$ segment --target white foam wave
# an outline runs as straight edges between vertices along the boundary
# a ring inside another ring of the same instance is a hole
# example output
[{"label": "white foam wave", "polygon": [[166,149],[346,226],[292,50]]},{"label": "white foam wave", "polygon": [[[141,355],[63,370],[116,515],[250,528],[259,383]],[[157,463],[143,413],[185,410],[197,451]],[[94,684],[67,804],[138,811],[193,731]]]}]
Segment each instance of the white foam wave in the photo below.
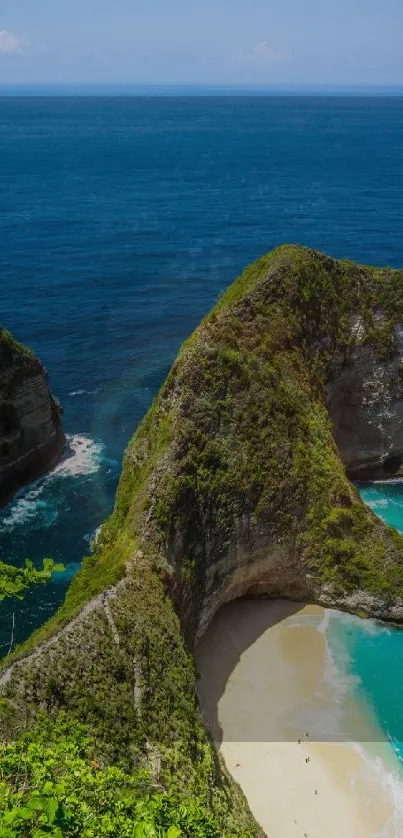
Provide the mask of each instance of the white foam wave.
[{"label": "white foam wave", "polygon": [[330,609],[324,609],[323,614],[322,620],[321,621],[317,627],[318,631],[326,636],[326,632],[329,626],[330,621],[331,613]]},{"label": "white foam wave", "polygon": [[[56,480],[63,478],[90,475],[96,473],[101,467],[104,448],[103,444],[81,434],[66,436],[66,452],[64,457],[52,471],[32,484],[27,488],[20,491],[3,512],[0,518],[0,532],[9,531],[19,525],[24,525],[37,519],[38,526],[49,528],[57,519],[59,514],[57,498],[53,497],[50,501],[45,498],[47,488]],[[64,496],[58,501],[61,505],[65,503]]]},{"label": "white foam wave", "polygon": [[96,528],[93,538],[93,543],[95,546],[97,542],[101,532],[102,526],[102,524]]},{"label": "white foam wave", "polygon": [[367,500],[365,501],[366,505],[373,509],[379,508],[386,507],[389,505],[389,501],[386,499],[379,499],[375,500]]},{"label": "white foam wave", "polygon": [[67,436],[67,455],[53,470],[48,477],[48,479],[55,476],[63,477],[94,474],[101,467],[101,461],[104,448],[103,444],[83,435],[75,435],[73,436]]},{"label": "white foam wave", "polygon": [[337,616],[338,620],[348,627],[358,628],[360,632],[370,636],[376,636],[382,634],[392,635],[393,630],[386,625],[376,621],[376,620],[367,618],[363,619],[355,615],[334,610],[332,614]]},{"label": "white foam wave", "polygon": [[324,646],[324,659],[321,682],[316,693],[315,702],[299,702],[297,712],[299,729],[309,730],[312,740],[324,742],[329,741],[341,743],[347,741],[350,737],[347,727],[346,716],[346,701],[353,694],[360,682],[358,676],[352,675],[348,654],[342,643],[337,647],[335,657],[329,642],[328,631],[331,622],[337,613],[337,618],[345,616],[341,613],[328,609],[324,609],[320,619],[315,615],[310,616],[304,615],[303,619],[293,617],[290,623],[290,628],[296,625],[309,625],[313,627],[323,636]]},{"label": "white foam wave", "polygon": [[[350,720],[351,702],[361,684],[359,676],[352,674],[351,659],[342,635],[333,630],[332,622],[344,623],[344,628],[363,631],[372,636],[393,630],[370,620],[362,620],[358,617],[330,609],[324,609],[322,618],[316,622],[316,628],[323,636],[325,644],[325,654],[322,681],[315,696],[316,701],[299,702],[293,726],[299,731],[309,730],[311,741],[330,742],[344,748],[347,743],[361,754],[360,766],[351,780],[352,795],[359,789],[367,794],[369,811],[372,799],[378,800],[380,787],[390,802],[392,815],[379,832],[374,833],[374,838],[403,838],[403,755],[399,755],[399,743],[394,743],[390,740],[371,742],[354,741],[351,735]],[[298,619],[294,617],[290,625],[313,625],[312,618]]]},{"label": "white foam wave", "polygon": [[390,801],[392,814],[386,822],[380,832],[377,832],[375,838],[403,838],[403,779],[398,759],[395,755],[391,743],[386,742],[381,745],[377,743],[353,743],[353,747],[360,754],[363,771],[361,776],[355,778],[355,784],[364,783],[370,793],[371,785],[377,797],[379,788],[384,792],[386,798]]},{"label": "white foam wave", "polygon": [[395,477],[397,478],[393,478],[386,480],[377,480],[373,481],[374,484],[387,486],[391,484],[394,485],[403,483],[403,478],[401,477]]},{"label": "white foam wave", "polygon": [[22,497],[18,498],[11,506],[9,514],[6,514],[0,524],[0,532],[12,529],[16,526],[26,524],[33,519],[37,517],[41,519],[41,525],[47,528],[54,523],[58,516],[57,510],[40,497],[43,490],[42,487],[38,487]]},{"label": "white foam wave", "polygon": [[102,528],[102,524],[101,524],[92,532],[85,535],[84,539],[91,547],[92,548],[96,546],[99,536],[100,532]]},{"label": "white foam wave", "polygon": [[[388,627],[382,626],[371,620],[362,620],[355,616],[325,609],[323,617],[317,629],[323,634],[326,646],[323,681],[331,686],[334,702],[329,714],[325,713],[320,726],[333,736],[333,741],[343,742],[343,705],[348,697],[352,696],[361,682],[360,676],[352,675],[350,669],[350,658],[346,647],[342,640],[338,642],[336,638],[332,637],[333,652],[326,634],[333,618],[353,626],[359,623],[360,629],[371,635],[392,631]],[[375,789],[380,786],[391,803],[392,815],[380,833],[373,838],[403,838],[403,778],[402,761],[399,757],[398,747],[394,747],[391,741],[368,743],[352,742],[353,747],[361,754],[364,773],[355,780]],[[327,729],[323,723],[328,724]]]},{"label": "white foam wave", "polygon": [[80,389],[73,391],[69,392],[69,397],[74,397],[84,395],[93,395],[99,392],[100,388],[99,386],[91,390]]},{"label": "white foam wave", "polygon": [[330,689],[332,698],[328,732],[333,736],[335,741],[342,741],[348,733],[345,729],[345,713],[346,699],[351,696],[360,684],[359,676],[351,674],[350,667],[350,659],[345,644],[336,642],[335,654],[330,645],[327,633],[332,619],[344,616],[329,609],[325,609],[324,617],[318,629],[323,634],[325,646],[325,652],[323,672],[323,683]]}]

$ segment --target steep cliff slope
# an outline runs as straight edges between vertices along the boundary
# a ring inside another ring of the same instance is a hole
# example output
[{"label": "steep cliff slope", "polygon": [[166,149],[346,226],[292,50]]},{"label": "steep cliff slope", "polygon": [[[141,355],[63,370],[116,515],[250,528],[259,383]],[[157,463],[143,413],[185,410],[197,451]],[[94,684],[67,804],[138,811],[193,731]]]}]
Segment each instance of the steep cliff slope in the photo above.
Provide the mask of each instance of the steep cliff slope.
[{"label": "steep cliff slope", "polygon": [[310,250],[291,246],[278,249],[246,269],[183,347],[157,399],[128,446],[113,516],[103,525],[96,549],[72,584],[60,613],[4,665],[0,683],[3,736],[18,736],[21,729],[36,723],[42,711],[81,719],[96,736],[103,759],[152,764],[158,754],[158,781],[190,795],[195,788],[221,819],[223,834],[258,835],[240,795],[226,775],[207,739],[197,709],[192,647],[222,603],[244,594],[289,597],[330,604],[389,619],[403,620],[403,537],[383,524],[365,507],[346,474],[398,473],[403,456],[401,334],[403,319],[403,272],[373,269],[334,260]]},{"label": "steep cliff slope", "polygon": [[23,485],[46,471],[56,462],[62,451],[64,440],[61,422],[61,409],[49,391],[46,371],[30,350],[20,344],[5,330],[0,326],[0,506],[9,500],[15,491]]}]

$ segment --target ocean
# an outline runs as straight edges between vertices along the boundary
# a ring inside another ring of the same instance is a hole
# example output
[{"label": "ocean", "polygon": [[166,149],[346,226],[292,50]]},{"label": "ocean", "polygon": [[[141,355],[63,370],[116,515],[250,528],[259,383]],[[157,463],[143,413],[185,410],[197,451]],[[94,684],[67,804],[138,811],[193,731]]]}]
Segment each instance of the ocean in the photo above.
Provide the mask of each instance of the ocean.
[{"label": "ocean", "polygon": [[[0,321],[38,354],[49,371],[52,388],[63,404],[68,446],[65,460],[51,473],[19,494],[0,514],[0,556],[14,562],[50,556],[65,563],[66,572],[53,583],[30,594],[24,603],[1,605],[0,652],[8,651],[14,610],[18,643],[52,614],[63,599],[65,589],[102,522],[112,509],[124,448],[163,381],[182,342],[247,263],[279,244],[295,241],[343,257],[375,265],[403,266],[401,223],[403,212],[403,97],[200,96],[168,97],[0,97],[0,278],[1,286]],[[399,755],[403,736],[403,633],[333,612],[326,630],[335,663],[375,711],[385,734]],[[390,485],[375,484],[363,489],[364,500],[389,523],[403,531],[403,482]]]}]

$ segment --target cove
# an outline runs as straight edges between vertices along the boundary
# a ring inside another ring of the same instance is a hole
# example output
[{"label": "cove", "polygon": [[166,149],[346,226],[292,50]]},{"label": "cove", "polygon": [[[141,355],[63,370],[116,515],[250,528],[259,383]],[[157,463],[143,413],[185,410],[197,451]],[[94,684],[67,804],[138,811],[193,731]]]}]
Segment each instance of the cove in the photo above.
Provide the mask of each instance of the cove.
[{"label": "cove", "polygon": [[[289,602],[241,599],[221,608],[197,647],[196,658],[200,677],[198,688],[202,711],[214,739],[235,779],[240,783],[255,816],[267,834],[295,835],[298,828],[311,836],[350,834],[364,838],[402,838],[403,828],[403,631],[338,611]],[[361,498],[387,523],[403,531],[403,480],[358,485]],[[329,809],[335,814],[329,823]]]}]

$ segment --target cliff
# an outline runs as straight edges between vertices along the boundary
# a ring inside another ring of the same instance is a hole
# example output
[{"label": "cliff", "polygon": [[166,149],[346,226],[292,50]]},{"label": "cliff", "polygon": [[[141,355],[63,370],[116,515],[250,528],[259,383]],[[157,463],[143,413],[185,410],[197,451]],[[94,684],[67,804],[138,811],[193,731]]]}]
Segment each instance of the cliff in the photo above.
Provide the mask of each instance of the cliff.
[{"label": "cliff", "polygon": [[229,780],[204,731],[197,707],[192,649],[221,604],[244,594],[292,598],[337,606],[388,620],[403,621],[403,537],[382,523],[362,502],[348,476],[398,474],[403,456],[402,383],[403,272],[374,269],[332,259],[310,250],[291,246],[274,251],[246,269],[184,345],[162,389],[127,449],[113,516],[103,525],[95,550],[72,583],[60,612],[4,664],[0,682],[2,736],[18,737],[20,730],[36,724],[44,711],[53,718],[61,712],[82,721],[95,736],[103,760],[153,765],[158,757],[158,781],[191,796],[196,791],[221,820],[222,834],[259,835],[236,786]]},{"label": "cliff", "polygon": [[61,421],[61,409],[49,390],[46,371],[30,350],[20,344],[5,330],[0,325],[0,506],[10,500],[14,492],[52,467],[61,455],[64,443],[64,438]]}]

